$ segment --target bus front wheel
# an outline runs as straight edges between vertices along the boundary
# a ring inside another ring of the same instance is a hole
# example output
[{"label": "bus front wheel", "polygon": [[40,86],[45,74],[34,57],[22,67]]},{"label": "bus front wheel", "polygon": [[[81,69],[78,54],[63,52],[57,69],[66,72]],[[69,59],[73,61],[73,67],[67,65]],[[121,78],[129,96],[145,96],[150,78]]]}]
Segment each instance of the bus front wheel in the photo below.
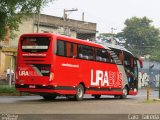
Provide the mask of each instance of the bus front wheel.
[{"label": "bus front wheel", "polygon": [[121,94],[120,98],[123,99],[127,98],[128,92],[128,91],[127,87],[124,87],[122,91],[122,96]]},{"label": "bus front wheel", "polygon": [[84,94],[84,88],[82,84],[79,84],[76,89],[76,91],[75,100],[79,101],[83,100]]}]

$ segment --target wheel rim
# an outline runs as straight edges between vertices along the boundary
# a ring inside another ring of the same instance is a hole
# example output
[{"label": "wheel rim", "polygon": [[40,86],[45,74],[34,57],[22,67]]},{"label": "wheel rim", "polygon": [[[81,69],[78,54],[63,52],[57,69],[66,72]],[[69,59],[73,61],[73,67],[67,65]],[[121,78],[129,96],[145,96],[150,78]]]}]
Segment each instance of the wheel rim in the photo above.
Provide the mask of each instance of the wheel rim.
[{"label": "wheel rim", "polygon": [[123,91],[123,95],[126,96],[127,96],[127,89],[124,88]]},{"label": "wheel rim", "polygon": [[83,91],[80,87],[79,89],[78,87],[77,94],[79,97],[80,99],[83,95]]}]

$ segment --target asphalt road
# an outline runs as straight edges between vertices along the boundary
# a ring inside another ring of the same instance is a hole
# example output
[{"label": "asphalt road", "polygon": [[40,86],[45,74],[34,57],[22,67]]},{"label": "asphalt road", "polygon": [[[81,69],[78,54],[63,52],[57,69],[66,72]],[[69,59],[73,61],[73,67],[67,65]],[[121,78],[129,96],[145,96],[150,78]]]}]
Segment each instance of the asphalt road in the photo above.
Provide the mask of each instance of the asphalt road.
[{"label": "asphalt road", "polygon": [[[144,90],[140,90],[138,95],[136,96],[130,96],[129,95],[127,99],[116,99],[111,96],[102,96],[102,98],[98,100],[96,100],[92,97],[89,95],[85,95],[85,97],[83,101],[71,101],[67,99],[64,97],[59,97],[55,100],[47,101],[43,100],[42,97],[38,96],[0,96],[0,114],[160,114],[160,102],[154,102],[146,103],[146,90],[142,89]],[[151,90],[150,99],[157,98],[158,98],[158,91]]]}]

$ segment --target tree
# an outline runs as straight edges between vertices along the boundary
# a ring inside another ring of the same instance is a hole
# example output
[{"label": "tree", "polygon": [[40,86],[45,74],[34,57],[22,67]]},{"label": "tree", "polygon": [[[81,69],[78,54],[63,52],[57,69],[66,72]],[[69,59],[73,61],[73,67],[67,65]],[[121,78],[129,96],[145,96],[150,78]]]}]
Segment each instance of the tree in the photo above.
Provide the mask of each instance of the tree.
[{"label": "tree", "polygon": [[4,38],[5,34],[5,33],[6,19],[7,17],[6,13],[5,13],[2,11],[0,11],[0,40]]},{"label": "tree", "polygon": [[151,56],[150,59],[151,60],[160,62],[160,54],[159,50],[160,46],[160,41],[157,41],[155,46],[154,47],[151,51],[150,56]]},{"label": "tree", "polygon": [[106,43],[111,43],[112,41],[112,37],[114,40],[115,34],[109,33],[100,33],[98,37],[97,35],[97,40],[101,40],[99,41]]},{"label": "tree", "polygon": [[133,17],[131,18],[126,20],[124,24],[127,26],[123,29],[122,33],[119,33],[120,36],[123,36],[124,39],[126,39],[126,45],[130,51],[131,50],[134,53],[138,55],[152,54],[151,53],[151,49],[155,48],[155,46],[157,43],[159,39],[159,30],[153,26],[151,25],[152,21],[146,17],[141,18]]},{"label": "tree", "polygon": [[5,29],[7,25],[10,29],[10,30],[12,34],[15,29],[17,31],[19,27],[19,23],[20,24],[23,17],[32,14],[30,13],[35,13],[39,14],[41,9],[45,6],[50,2],[55,1],[53,0],[0,0],[0,29],[1,27],[0,32],[0,40],[4,40],[4,37],[6,33],[6,31]]}]

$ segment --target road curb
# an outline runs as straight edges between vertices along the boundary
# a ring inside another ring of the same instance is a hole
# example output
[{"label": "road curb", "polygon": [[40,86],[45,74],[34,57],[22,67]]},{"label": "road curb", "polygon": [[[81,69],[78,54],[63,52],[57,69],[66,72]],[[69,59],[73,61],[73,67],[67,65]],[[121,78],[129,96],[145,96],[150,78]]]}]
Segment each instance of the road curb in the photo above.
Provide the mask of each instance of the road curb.
[{"label": "road curb", "polygon": [[159,101],[160,103],[160,99],[153,99],[153,101]]}]

